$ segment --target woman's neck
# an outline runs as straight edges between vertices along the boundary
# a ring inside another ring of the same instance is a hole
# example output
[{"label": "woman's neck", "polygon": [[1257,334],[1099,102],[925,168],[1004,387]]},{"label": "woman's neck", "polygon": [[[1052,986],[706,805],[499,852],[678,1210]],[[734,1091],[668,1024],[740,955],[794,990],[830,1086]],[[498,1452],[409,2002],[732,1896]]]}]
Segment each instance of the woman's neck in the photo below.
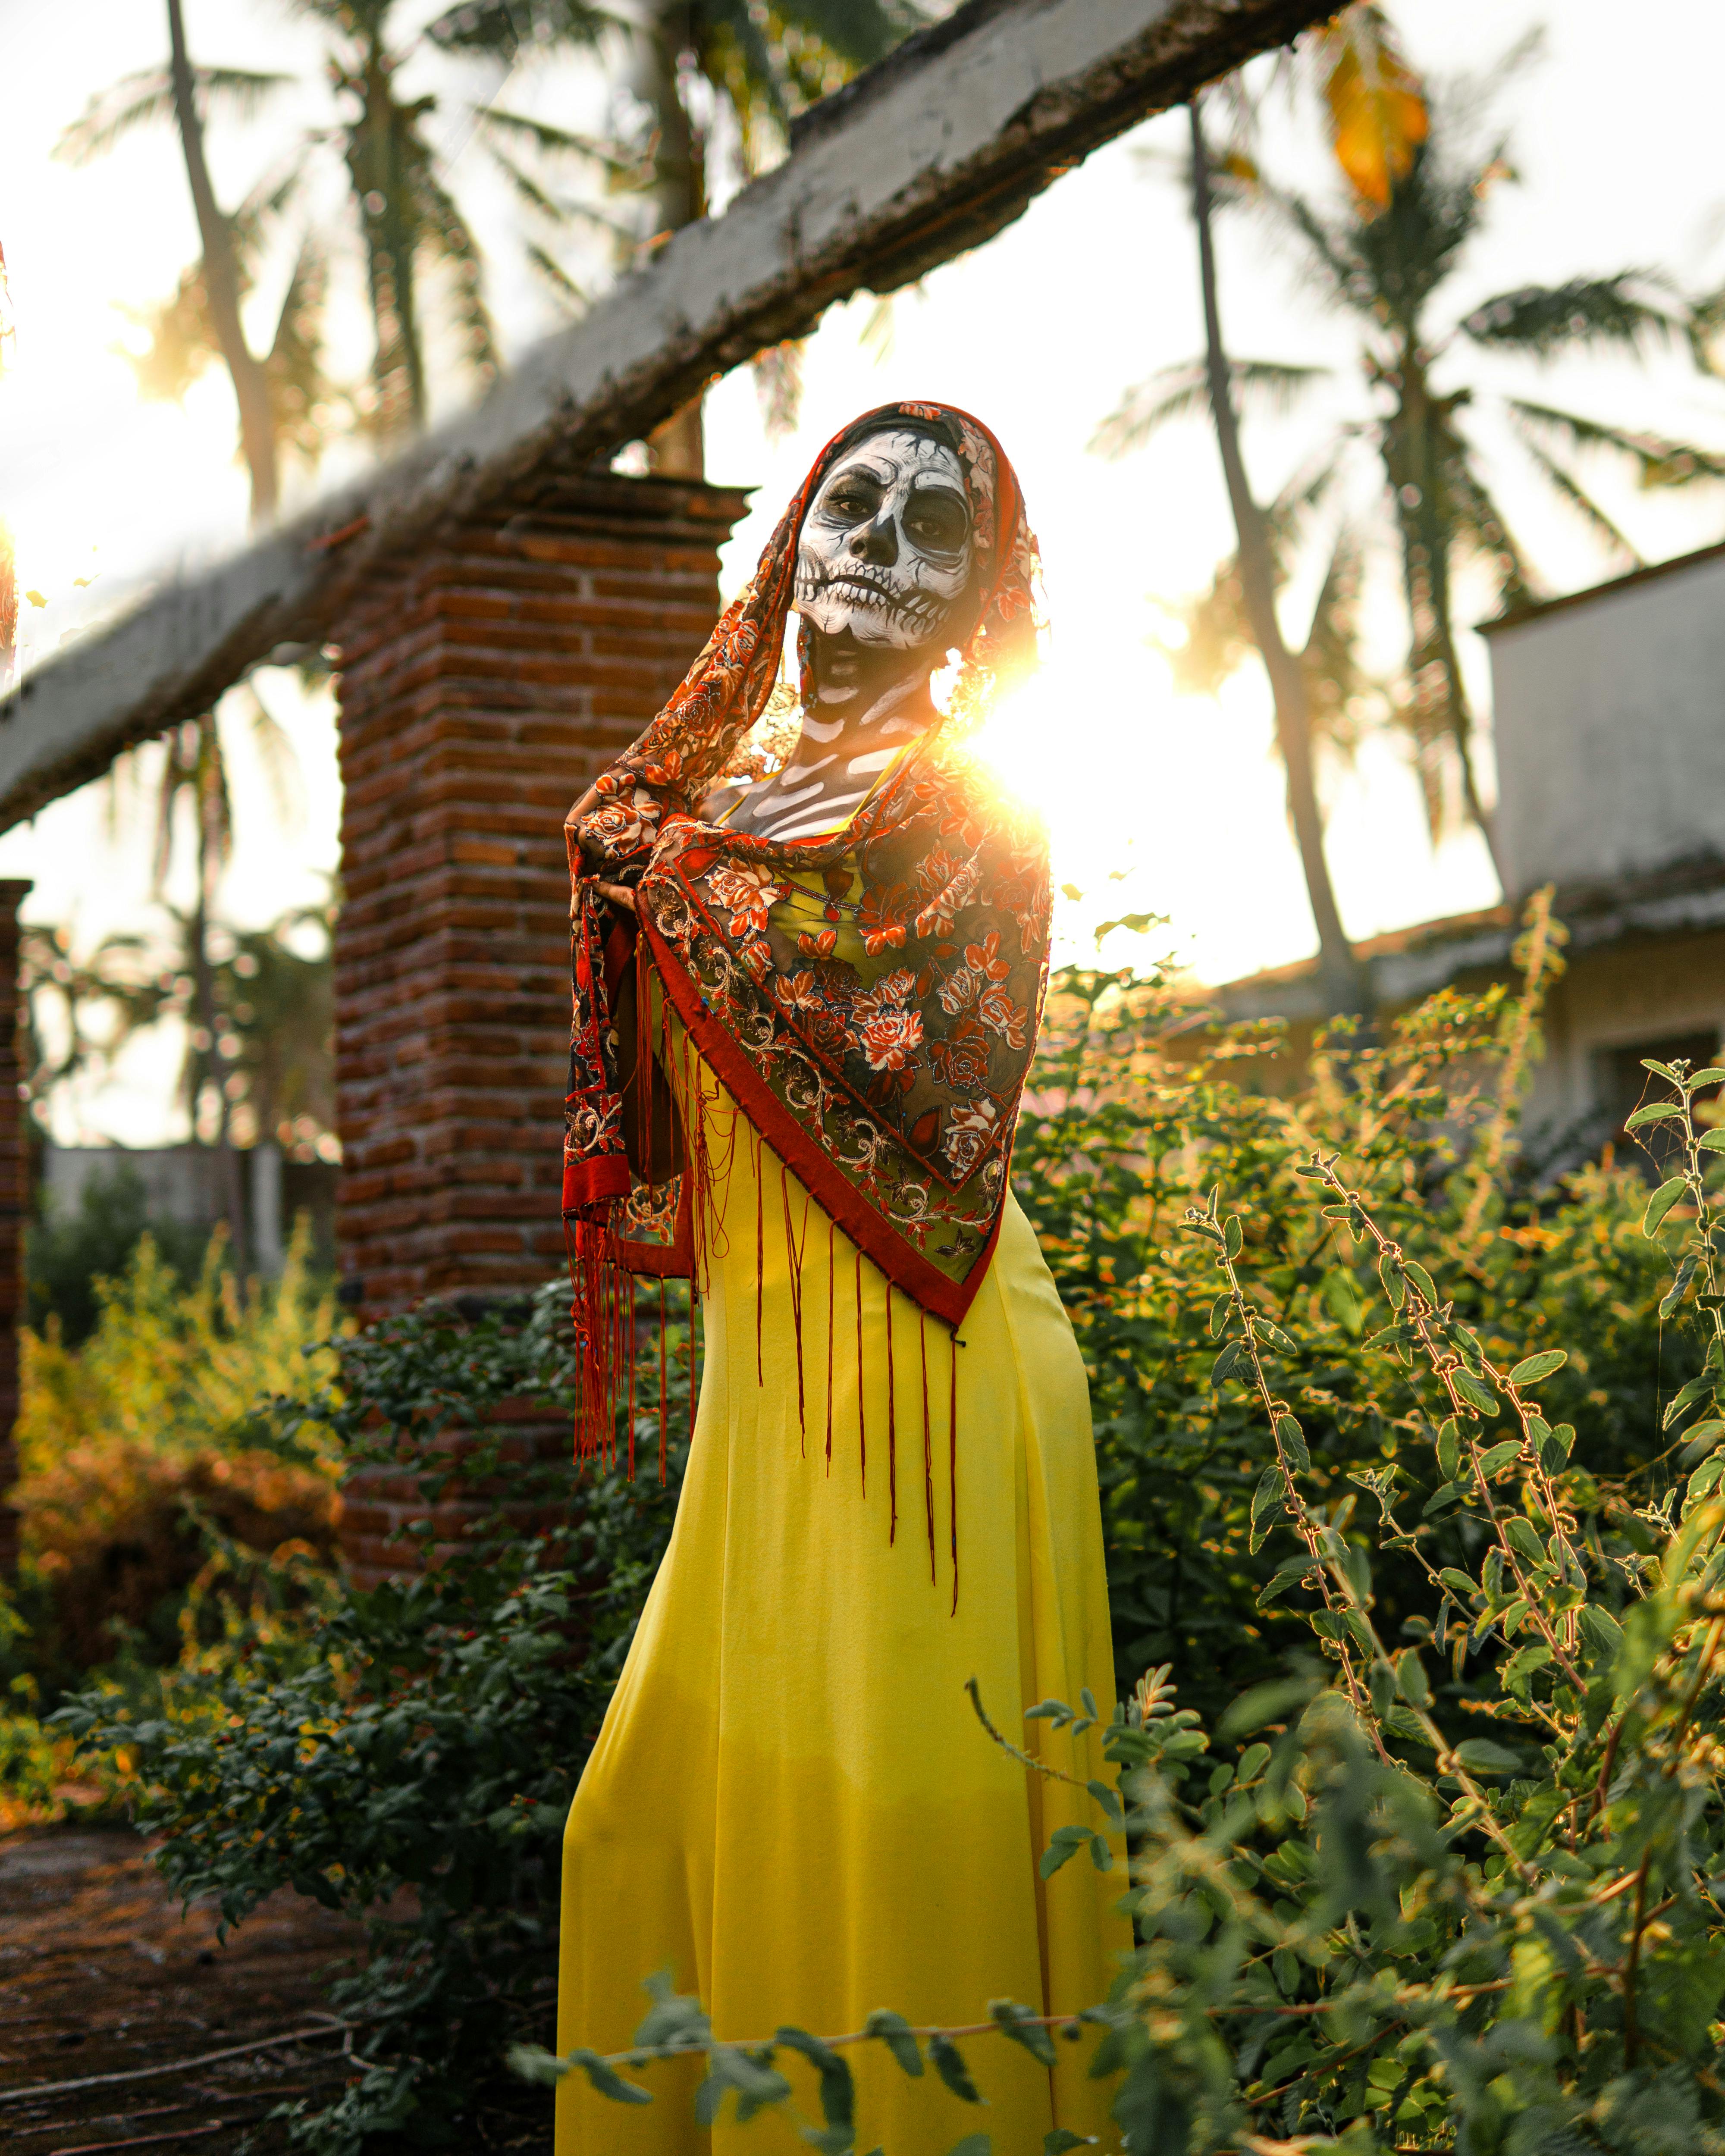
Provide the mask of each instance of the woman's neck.
[{"label": "woman's neck", "polygon": [[732,820],[732,827],[778,839],[812,835],[849,818],[873,790],[896,755],[939,720],[929,691],[928,654],[860,648],[848,639],[817,639],[811,659],[809,688],[798,744],[784,767],[773,778],[752,790]]}]

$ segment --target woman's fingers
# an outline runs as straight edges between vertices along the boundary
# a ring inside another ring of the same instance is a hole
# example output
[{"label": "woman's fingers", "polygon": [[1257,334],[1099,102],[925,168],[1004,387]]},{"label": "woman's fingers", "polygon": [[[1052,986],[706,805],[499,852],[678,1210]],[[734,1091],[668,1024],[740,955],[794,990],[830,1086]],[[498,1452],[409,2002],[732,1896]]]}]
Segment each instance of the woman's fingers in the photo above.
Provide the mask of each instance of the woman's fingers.
[{"label": "woman's fingers", "polygon": [[629,887],[594,879],[592,886],[600,895],[634,914],[637,910],[636,897],[634,891]]}]

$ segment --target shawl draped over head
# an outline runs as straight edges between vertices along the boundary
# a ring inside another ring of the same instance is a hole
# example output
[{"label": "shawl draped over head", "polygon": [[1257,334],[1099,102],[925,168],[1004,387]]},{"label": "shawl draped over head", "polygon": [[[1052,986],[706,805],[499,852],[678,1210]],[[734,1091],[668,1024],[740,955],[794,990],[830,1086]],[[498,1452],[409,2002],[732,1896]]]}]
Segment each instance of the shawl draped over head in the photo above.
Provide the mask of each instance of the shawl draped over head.
[{"label": "shawl draped over head", "polygon": [[[654,1128],[644,1103],[675,1051],[698,1060],[722,1083],[752,1127],[894,1287],[956,1329],[988,1270],[1006,1199],[1011,1140],[1045,988],[1050,908],[1045,833],[1037,815],[1004,795],[960,738],[999,685],[1034,664],[1037,557],[1014,473],[988,430],[953,407],[899,402],[864,415],[824,448],[767,545],[756,571],[663,711],[601,778],[569,825],[574,1010],[566,1116],[563,1209],[592,1383],[583,1450],[608,1441],[597,1431],[622,1345],[622,1274],[694,1275],[708,1161],[701,1128],[688,1132],[678,1173],[632,1171],[624,1142],[625,1086],[641,1089],[638,1127]],[[937,435],[956,450],[971,499],[974,569],[968,612],[954,618],[962,660],[947,719],[916,739],[840,832],[777,842],[702,820],[702,803],[726,773],[748,768],[747,736],[766,709],[778,675],[803,516],[835,461],[868,434],[897,423]],[[636,1054],[628,1077],[615,1017],[629,969],[635,969]],[[634,887],[634,917],[592,888],[595,878]],[[674,1052],[670,1014],[683,1029]]]}]

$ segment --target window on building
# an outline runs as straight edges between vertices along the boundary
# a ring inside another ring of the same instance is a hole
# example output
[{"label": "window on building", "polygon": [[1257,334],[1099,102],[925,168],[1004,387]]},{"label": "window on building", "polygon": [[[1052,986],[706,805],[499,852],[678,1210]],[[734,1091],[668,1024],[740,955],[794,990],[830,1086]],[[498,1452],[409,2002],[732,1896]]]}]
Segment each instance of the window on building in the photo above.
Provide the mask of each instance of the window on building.
[{"label": "window on building", "polygon": [[1654,1183],[1671,1172],[1667,1163],[1678,1142],[1671,1126],[1657,1122],[1630,1134],[1625,1127],[1627,1118],[1640,1105],[1666,1096],[1665,1083],[1644,1067],[1644,1060],[1671,1064],[1683,1058],[1693,1070],[1721,1061],[1719,1031],[1713,1030],[1666,1036],[1594,1052],[1595,1094],[1603,1122],[1609,1118],[1611,1127],[1610,1142],[1620,1163],[1633,1163]]}]

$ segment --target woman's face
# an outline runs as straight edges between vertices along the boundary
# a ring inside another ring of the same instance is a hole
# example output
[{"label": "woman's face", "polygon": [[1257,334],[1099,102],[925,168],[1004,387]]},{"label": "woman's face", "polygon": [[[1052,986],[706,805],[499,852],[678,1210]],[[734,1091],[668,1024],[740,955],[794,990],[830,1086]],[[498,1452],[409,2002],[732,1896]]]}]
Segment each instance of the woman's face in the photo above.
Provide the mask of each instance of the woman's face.
[{"label": "woman's face", "polygon": [[971,514],[962,470],[952,449],[922,434],[887,424],[846,452],[830,471],[805,517],[799,541],[794,597],[795,608],[818,630],[833,637],[847,631],[858,645],[906,650],[943,647],[945,630],[970,582],[973,564]]}]

